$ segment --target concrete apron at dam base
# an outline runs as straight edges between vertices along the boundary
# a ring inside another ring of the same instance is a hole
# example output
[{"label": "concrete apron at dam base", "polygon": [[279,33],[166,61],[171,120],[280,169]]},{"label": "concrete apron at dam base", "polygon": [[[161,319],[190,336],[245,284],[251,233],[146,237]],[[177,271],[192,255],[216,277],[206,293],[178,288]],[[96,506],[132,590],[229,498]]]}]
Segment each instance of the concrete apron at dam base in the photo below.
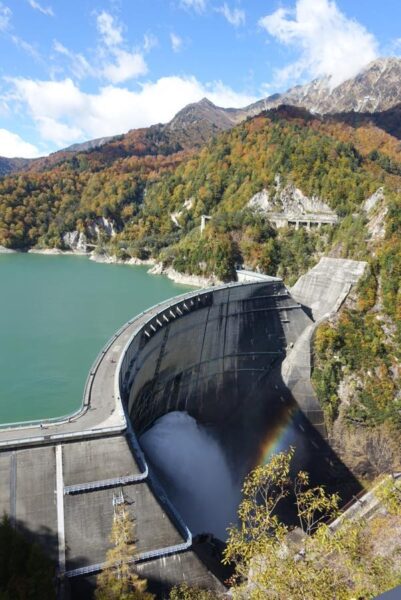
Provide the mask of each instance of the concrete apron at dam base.
[{"label": "concrete apron at dam base", "polygon": [[347,483],[349,487],[347,500],[358,484],[326,443],[322,412],[310,383],[310,343],[316,324],[338,309],[365,270],[365,263],[324,258],[317,266],[299,280],[290,293],[279,278],[270,278],[254,283],[235,283],[183,295],[151,308],[122,327],[101,352],[90,372],[85,389],[83,406],[77,414],[64,419],[0,429],[0,511],[8,513],[16,526],[41,543],[58,565],[60,579],[66,580],[65,593],[69,590],[72,598],[87,598],[94,583],[94,576],[102,567],[110,545],[109,538],[113,517],[113,500],[122,493],[136,523],[137,570],[148,579],[150,589],[162,598],[173,585],[186,581],[193,585],[219,590],[225,589],[212,571],[211,563],[201,561],[189,530],[167,498],[142,453],[137,437],[159,417],[170,411],[186,411],[199,422],[213,427],[233,471],[242,475],[272,452],[277,434],[291,422],[299,432],[295,467],[310,470],[313,480],[327,483],[334,488]]}]

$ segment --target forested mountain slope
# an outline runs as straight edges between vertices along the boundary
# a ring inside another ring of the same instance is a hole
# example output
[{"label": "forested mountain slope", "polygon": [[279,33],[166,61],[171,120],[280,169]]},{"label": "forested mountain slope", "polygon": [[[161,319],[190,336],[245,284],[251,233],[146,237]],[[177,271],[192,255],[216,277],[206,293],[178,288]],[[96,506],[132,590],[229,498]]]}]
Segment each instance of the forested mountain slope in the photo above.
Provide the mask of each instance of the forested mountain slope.
[{"label": "forested mountain slope", "polygon": [[401,75],[401,59],[394,57],[384,57],[377,59],[369,64],[356,76],[333,88],[329,78],[318,79],[302,86],[298,85],[283,93],[277,93],[243,108],[224,108],[216,106],[205,97],[200,101],[186,106],[168,123],[131,131],[126,134],[117,135],[110,138],[100,138],[76,144],[45,157],[34,159],[6,158],[0,156],[0,175],[28,170],[39,171],[49,168],[71,158],[71,154],[92,150],[106,146],[104,154],[122,158],[130,153],[135,153],[132,143],[155,149],[154,144],[164,153],[170,151],[173,147],[177,150],[199,147],[220,131],[229,129],[248,118],[285,104],[307,109],[315,114],[331,114],[346,113],[345,118],[358,123],[358,113],[363,115],[362,119],[366,121],[372,113],[388,113],[381,119],[380,127],[384,126],[385,130],[399,136],[400,131],[398,118],[391,110],[401,104],[401,94],[399,86]]},{"label": "forested mountain slope", "polygon": [[[282,276],[289,285],[323,255],[367,260],[370,268],[355,297],[334,321],[320,327],[316,339],[314,380],[334,441],[341,441],[347,462],[358,472],[368,474],[396,465],[400,459],[399,434],[401,427],[400,359],[401,323],[401,151],[400,141],[367,119],[322,118],[301,109],[283,106],[246,121],[215,136],[201,149],[185,148],[183,141],[160,130],[161,126],[132,133],[90,151],[63,158],[57,165],[0,179],[0,245],[23,250],[33,246],[63,248],[66,244],[65,233],[77,231],[100,251],[123,257],[151,257],[182,272],[216,276],[226,281],[235,277],[235,264]],[[275,228],[262,208],[257,209],[251,199],[261,191],[280,212],[304,197],[306,204],[328,206],[338,217],[338,223],[308,230],[291,227]],[[367,444],[372,433],[385,441],[386,452],[378,457],[374,454],[381,443]],[[211,217],[202,235],[199,227],[203,213]],[[344,441],[348,435],[361,454],[347,449]]]},{"label": "forested mountain slope", "polygon": [[[158,124],[145,128],[131,130],[125,134],[119,135],[107,138],[100,138],[71,146],[67,148],[37,159],[4,158],[0,156],[0,176],[20,172],[42,172],[65,163],[80,161],[81,168],[86,169],[89,161],[92,168],[103,168],[111,164],[116,160],[132,156],[159,155],[168,155],[179,151],[195,149],[200,147],[221,131],[234,126],[237,120],[230,115],[232,111],[236,116],[237,110],[218,108],[205,98],[199,102],[185,106],[168,124]],[[241,120],[247,117],[241,114]],[[88,163],[83,157],[88,157]]]}]

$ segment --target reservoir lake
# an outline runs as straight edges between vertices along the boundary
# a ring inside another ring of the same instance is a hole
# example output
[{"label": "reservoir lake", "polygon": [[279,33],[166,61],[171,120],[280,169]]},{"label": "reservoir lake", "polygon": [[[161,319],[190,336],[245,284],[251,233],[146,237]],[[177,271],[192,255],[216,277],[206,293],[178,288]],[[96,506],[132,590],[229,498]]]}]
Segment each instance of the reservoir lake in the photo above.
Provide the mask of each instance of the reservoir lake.
[{"label": "reservoir lake", "polygon": [[147,273],[148,267],[96,263],[83,256],[18,254],[0,254],[0,424],[62,416],[77,410],[81,404],[86,377],[95,358],[109,338],[127,321],[147,308],[161,301],[190,290],[189,286],[179,285],[162,276],[154,276]]}]

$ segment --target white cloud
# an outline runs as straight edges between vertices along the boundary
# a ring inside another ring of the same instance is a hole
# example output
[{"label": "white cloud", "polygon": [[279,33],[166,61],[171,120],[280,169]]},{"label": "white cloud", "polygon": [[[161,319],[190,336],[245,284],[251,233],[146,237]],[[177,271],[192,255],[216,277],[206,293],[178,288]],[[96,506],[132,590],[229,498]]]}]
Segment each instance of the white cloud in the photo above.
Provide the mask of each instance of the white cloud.
[{"label": "white cloud", "polygon": [[90,75],[94,76],[96,73],[95,69],[91,66],[87,59],[80,53],[76,53],[70,50],[57,40],[53,40],[53,46],[54,50],[59,54],[64,56],[70,60],[70,66],[71,70],[77,79],[81,79],[86,76]]},{"label": "white cloud", "polygon": [[35,0],[28,0],[28,2],[33,9],[37,10],[43,14],[49,16],[54,16],[54,14],[53,10],[50,6],[46,7],[42,6],[40,3]]},{"label": "white cloud", "polygon": [[42,59],[40,54],[36,48],[18,36],[14,35],[11,35],[11,39],[14,44],[28,54],[33,58],[38,61],[41,61]]},{"label": "white cloud", "polygon": [[95,95],[82,92],[70,78],[60,81],[36,81],[22,78],[12,80],[14,87],[14,103],[26,108],[33,119],[43,140],[47,142],[52,142],[60,147],[86,139],[118,134],[133,128],[145,127],[158,122],[167,122],[186,104],[198,101],[206,96],[217,105],[240,107],[255,101],[254,97],[236,92],[220,82],[203,85],[194,77],[185,77],[172,76],[161,78],[155,82],[148,82],[141,85],[137,91],[110,85],[102,88]]},{"label": "white cloud", "polygon": [[102,71],[103,75],[106,79],[114,84],[121,83],[140,76],[146,74],[148,69],[145,61],[141,53],[135,52],[130,53],[120,49],[114,51],[116,62],[105,65]]},{"label": "white cloud", "polygon": [[219,12],[224,16],[229,23],[235,27],[239,27],[240,25],[244,25],[246,20],[245,13],[243,10],[237,8],[231,9],[226,2],[222,6],[216,9],[218,13]]},{"label": "white cloud", "polygon": [[400,38],[393,39],[390,45],[389,52],[389,54],[394,54],[398,55],[400,53],[401,49],[401,36]]},{"label": "white cloud", "polygon": [[102,37],[105,44],[109,47],[117,46],[122,43],[123,39],[122,32],[122,27],[117,24],[113,16],[109,12],[103,11],[97,15],[97,27],[99,32]]},{"label": "white cloud", "polygon": [[145,33],[144,38],[143,48],[145,52],[148,52],[158,45],[158,39],[155,35],[151,34],[146,34]]},{"label": "white cloud", "polygon": [[[146,74],[149,71],[142,53],[138,50],[127,51],[123,49],[122,45],[123,41],[120,30],[115,29],[113,23],[108,17],[112,19],[111,15],[106,15],[107,18],[100,18],[107,13],[103,13],[97,17],[99,24],[99,17],[101,34],[105,46],[98,48],[94,62],[90,63],[82,54],[73,52],[57,40],[54,40],[53,45],[55,52],[69,59],[69,67],[74,76],[81,79],[87,76],[102,78],[114,84],[119,84]],[[157,38],[151,35],[144,35],[143,51],[149,51],[157,42]]]},{"label": "white cloud", "polygon": [[[116,22],[115,18],[109,12],[103,11],[97,15],[97,27],[106,48],[99,48],[97,59],[102,63],[97,69],[97,75],[102,77],[114,84],[122,83],[138,77],[147,73],[148,69],[142,53],[138,50],[128,51],[122,47],[124,42],[122,31],[122,26]],[[157,38],[149,34],[144,36],[143,50],[147,53],[157,42]]]},{"label": "white cloud", "polygon": [[79,113],[86,108],[85,97],[71,79],[66,79],[62,81],[38,81],[21,78],[16,78],[10,80],[14,85],[16,94],[13,99],[22,101],[27,105],[32,115],[36,118],[47,116],[56,120],[64,116],[73,116],[74,112]]},{"label": "white cloud", "polygon": [[3,32],[9,29],[12,12],[10,8],[6,6],[1,2],[0,3],[0,32]]},{"label": "white cloud", "polygon": [[32,144],[25,141],[18,135],[5,129],[0,129],[0,156],[10,158],[18,157],[33,158],[40,156],[39,150]]},{"label": "white cloud", "polygon": [[28,54],[34,58],[35,60],[40,61],[41,57],[39,53],[36,48],[17,35],[12,34],[13,28],[11,24],[12,13],[11,9],[0,1],[0,33],[6,33],[9,37],[14,45],[21,49]]},{"label": "white cloud", "polygon": [[259,24],[271,35],[284,44],[297,48],[302,53],[297,61],[278,73],[280,84],[306,75],[318,78],[327,76],[331,78],[329,84],[333,87],[354,76],[368,63],[377,57],[377,42],[373,35],[368,32],[365,27],[356,21],[348,18],[340,11],[334,0],[296,0],[295,9],[291,10],[280,8],[273,13],[260,19]]},{"label": "white cloud", "polygon": [[181,0],[181,5],[182,7],[192,9],[199,13],[204,12],[206,8],[207,2],[207,0]]},{"label": "white cloud", "polygon": [[174,52],[178,53],[181,49],[182,48],[183,40],[179,36],[174,33],[170,33],[170,36],[171,46]]},{"label": "white cloud", "polygon": [[84,133],[80,128],[72,125],[69,125],[46,116],[40,116],[36,119],[37,127],[42,139],[46,140],[55,144],[59,147],[64,147],[83,137]]}]

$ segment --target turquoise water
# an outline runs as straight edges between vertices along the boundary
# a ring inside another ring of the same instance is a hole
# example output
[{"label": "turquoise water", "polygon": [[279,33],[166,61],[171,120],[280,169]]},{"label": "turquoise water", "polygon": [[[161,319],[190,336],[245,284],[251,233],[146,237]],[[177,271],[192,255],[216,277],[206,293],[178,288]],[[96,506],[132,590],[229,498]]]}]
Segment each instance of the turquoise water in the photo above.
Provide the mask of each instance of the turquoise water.
[{"label": "turquoise water", "polygon": [[147,268],[95,263],[84,257],[12,254],[0,256],[0,424],[61,416],[76,410],[81,404],[84,385],[90,366],[105,343],[122,324],[151,305],[189,290],[189,287],[176,284],[164,277],[148,275]]}]

